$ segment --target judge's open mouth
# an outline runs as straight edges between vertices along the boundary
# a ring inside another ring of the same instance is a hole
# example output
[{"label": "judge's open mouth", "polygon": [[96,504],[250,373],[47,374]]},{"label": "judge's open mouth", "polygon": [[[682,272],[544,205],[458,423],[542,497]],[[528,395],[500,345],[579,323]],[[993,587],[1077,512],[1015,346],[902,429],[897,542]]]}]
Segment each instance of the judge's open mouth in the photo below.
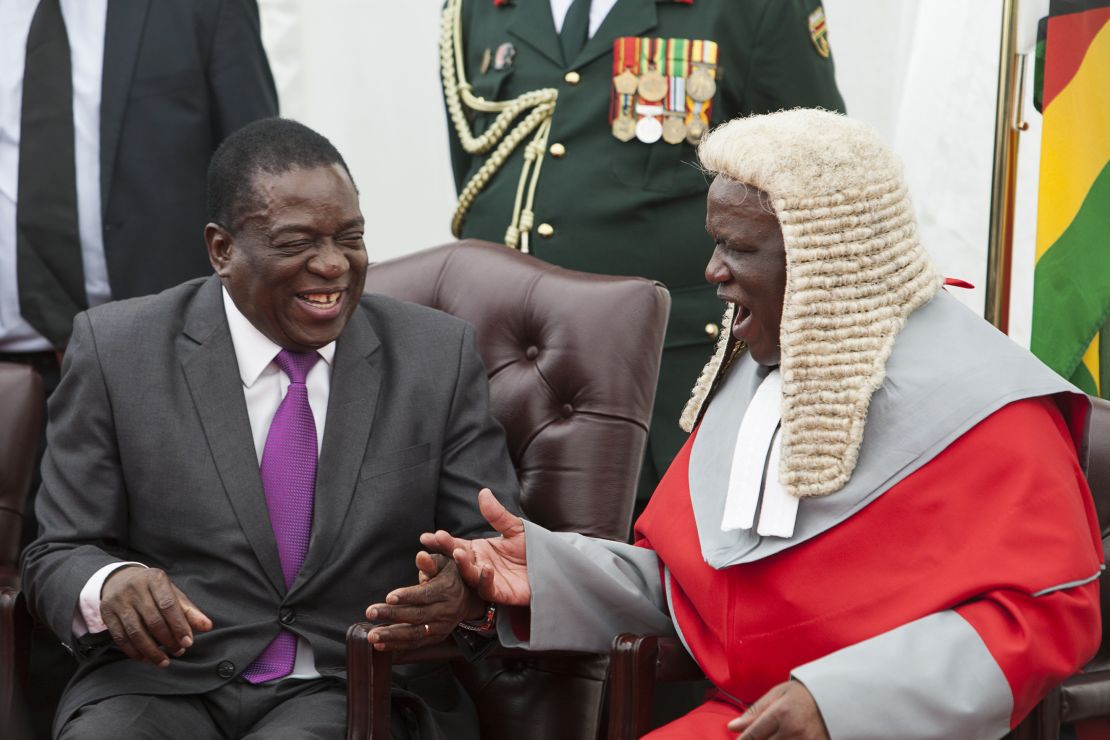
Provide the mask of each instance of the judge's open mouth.
[{"label": "judge's open mouth", "polygon": [[734,303],[734,315],[731,329],[733,336],[737,339],[744,340],[750,337],[750,332],[753,326],[752,313],[750,309],[738,303]]}]

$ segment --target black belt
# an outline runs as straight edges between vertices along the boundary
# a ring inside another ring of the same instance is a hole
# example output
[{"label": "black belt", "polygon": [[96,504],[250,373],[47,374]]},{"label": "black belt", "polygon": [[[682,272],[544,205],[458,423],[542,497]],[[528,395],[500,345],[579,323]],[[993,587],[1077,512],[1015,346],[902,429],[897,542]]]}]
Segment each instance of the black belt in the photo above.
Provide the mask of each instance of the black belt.
[{"label": "black belt", "polygon": [[0,352],[0,362],[5,362],[29,365],[40,373],[58,370],[60,364],[57,351],[49,350],[32,352]]}]

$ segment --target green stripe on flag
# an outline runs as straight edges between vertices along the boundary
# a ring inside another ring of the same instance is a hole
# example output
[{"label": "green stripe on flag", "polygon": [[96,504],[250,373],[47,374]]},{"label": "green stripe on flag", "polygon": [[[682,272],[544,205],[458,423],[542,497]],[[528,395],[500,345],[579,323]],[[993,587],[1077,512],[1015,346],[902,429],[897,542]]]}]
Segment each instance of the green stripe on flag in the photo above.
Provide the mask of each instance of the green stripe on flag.
[{"label": "green stripe on flag", "polygon": [[1110,163],[1103,167],[1075,218],[1057,241],[1045,253],[1035,266],[1031,350],[1047,364],[1064,377],[1070,377],[1075,371],[1092,339],[1110,315]]}]

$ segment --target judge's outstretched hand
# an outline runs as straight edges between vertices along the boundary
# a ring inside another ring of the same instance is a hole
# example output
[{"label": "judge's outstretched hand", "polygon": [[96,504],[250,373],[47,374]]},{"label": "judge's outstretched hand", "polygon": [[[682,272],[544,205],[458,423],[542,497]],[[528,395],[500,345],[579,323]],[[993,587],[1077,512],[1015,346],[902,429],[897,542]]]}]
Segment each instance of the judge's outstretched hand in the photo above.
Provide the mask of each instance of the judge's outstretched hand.
[{"label": "judge's outstretched hand", "polygon": [[421,544],[430,550],[451,556],[457,564],[460,575],[471,588],[475,589],[482,599],[506,605],[528,606],[531,596],[528,578],[523,520],[507,511],[488,489],[482,489],[478,495],[480,512],[500,535],[494,538],[469,540],[454,537],[442,530],[421,535]]}]

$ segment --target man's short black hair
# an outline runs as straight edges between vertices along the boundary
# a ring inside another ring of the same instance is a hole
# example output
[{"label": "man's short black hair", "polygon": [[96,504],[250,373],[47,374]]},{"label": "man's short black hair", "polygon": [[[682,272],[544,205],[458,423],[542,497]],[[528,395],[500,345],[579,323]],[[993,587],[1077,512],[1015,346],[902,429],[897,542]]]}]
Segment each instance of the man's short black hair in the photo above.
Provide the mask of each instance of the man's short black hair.
[{"label": "man's short black hair", "polygon": [[308,169],[340,164],[350,178],[350,171],[339,152],[327,138],[298,122],[281,118],[267,118],[250,123],[232,134],[221,144],[211,159],[207,174],[208,218],[229,230],[237,229],[240,221],[247,213],[261,207],[254,185],[256,176],[263,173],[277,175],[301,168]]}]

